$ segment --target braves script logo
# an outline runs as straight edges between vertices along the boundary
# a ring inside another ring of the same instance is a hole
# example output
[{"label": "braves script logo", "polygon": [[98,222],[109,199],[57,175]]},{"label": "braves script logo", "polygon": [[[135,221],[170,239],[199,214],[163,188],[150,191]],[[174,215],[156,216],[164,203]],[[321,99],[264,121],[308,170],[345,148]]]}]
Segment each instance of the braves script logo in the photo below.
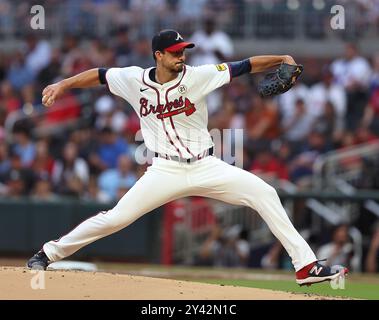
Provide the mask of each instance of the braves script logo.
[{"label": "braves script logo", "polygon": [[173,116],[184,112],[188,116],[196,111],[195,105],[187,98],[183,99],[182,95],[180,98],[173,101],[170,101],[164,105],[160,104],[156,106],[151,104],[148,104],[148,100],[144,98],[140,98],[140,116],[145,117],[152,113],[153,114],[159,113],[157,115],[157,119],[161,119]]}]

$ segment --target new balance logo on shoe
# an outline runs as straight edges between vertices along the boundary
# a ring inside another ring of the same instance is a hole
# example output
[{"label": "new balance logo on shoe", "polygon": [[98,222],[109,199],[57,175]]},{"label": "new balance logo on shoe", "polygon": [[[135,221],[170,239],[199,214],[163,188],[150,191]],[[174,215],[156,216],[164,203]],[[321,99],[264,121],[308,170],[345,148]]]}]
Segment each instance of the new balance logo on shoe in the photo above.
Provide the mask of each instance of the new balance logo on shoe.
[{"label": "new balance logo on shoe", "polygon": [[318,269],[316,264],[315,266],[314,264],[314,266],[310,271],[310,273],[314,273],[313,272],[317,275],[319,275],[321,272],[323,268],[321,265]]}]

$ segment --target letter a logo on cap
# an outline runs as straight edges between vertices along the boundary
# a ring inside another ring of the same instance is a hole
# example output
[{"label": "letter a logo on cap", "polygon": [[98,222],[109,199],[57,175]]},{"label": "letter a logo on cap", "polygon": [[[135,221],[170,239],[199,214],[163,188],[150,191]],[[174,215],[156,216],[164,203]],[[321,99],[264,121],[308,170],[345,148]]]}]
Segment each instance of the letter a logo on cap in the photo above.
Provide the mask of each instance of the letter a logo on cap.
[{"label": "letter a logo on cap", "polygon": [[175,40],[178,41],[179,39],[183,40],[182,36],[178,33],[177,32],[177,36]]}]

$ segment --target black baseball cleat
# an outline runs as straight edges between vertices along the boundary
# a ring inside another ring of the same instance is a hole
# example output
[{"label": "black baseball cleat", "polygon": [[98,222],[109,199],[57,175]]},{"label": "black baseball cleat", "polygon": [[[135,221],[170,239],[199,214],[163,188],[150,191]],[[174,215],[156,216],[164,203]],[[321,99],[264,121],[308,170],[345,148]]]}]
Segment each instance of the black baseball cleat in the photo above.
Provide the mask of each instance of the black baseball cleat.
[{"label": "black baseball cleat", "polygon": [[49,258],[48,258],[43,250],[39,250],[32,258],[31,257],[27,263],[27,267],[31,269],[38,270],[46,270],[47,267],[50,263]]},{"label": "black baseball cleat", "polygon": [[296,282],[301,286],[305,285],[309,286],[315,283],[318,283],[326,281],[332,281],[338,278],[343,276],[348,273],[348,269],[343,267],[337,270],[333,270],[329,267],[321,264],[317,261],[316,261],[304,267],[300,270],[296,272]]}]

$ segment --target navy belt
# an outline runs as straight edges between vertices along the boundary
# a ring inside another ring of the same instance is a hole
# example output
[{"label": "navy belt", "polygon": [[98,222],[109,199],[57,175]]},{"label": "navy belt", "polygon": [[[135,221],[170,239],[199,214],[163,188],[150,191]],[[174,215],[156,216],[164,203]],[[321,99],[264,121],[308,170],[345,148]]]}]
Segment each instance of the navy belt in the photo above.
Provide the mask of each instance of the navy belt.
[{"label": "navy belt", "polygon": [[214,149],[215,148],[211,147],[209,149],[202,153],[194,157],[190,158],[185,158],[177,156],[172,156],[155,152],[155,157],[160,157],[169,160],[180,162],[192,163],[204,158],[208,156],[212,156],[214,153]]}]

